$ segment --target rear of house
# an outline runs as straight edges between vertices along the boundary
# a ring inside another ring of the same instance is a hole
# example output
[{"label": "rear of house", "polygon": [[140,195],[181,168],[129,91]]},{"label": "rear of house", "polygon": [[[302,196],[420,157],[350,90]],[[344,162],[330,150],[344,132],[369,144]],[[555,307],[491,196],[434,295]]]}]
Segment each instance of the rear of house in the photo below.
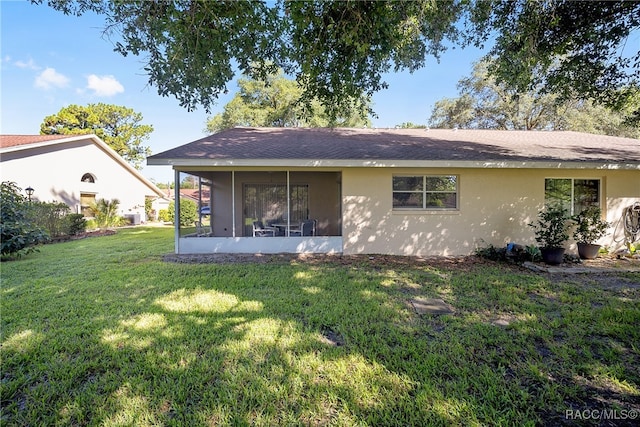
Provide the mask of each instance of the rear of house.
[{"label": "rear of house", "polygon": [[[575,213],[588,206],[598,205],[612,226],[602,243],[614,251],[635,237],[625,231],[623,216],[625,208],[640,202],[640,141],[631,139],[567,132],[496,131],[484,130],[363,129],[234,128],[150,157],[149,165],[173,165],[178,183],[182,174],[195,175],[210,192],[210,219],[204,230],[176,229],[176,253],[241,252],[253,253],[304,252],[334,252],[348,254],[465,255],[486,244],[502,246],[510,242],[534,244],[533,233],[527,224],[535,220],[538,212],[547,202],[559,202]],[[312,233],[299,231],[304,221],[313,223]],[[267,229],[265,233],[255,233],[256,224]]]}]

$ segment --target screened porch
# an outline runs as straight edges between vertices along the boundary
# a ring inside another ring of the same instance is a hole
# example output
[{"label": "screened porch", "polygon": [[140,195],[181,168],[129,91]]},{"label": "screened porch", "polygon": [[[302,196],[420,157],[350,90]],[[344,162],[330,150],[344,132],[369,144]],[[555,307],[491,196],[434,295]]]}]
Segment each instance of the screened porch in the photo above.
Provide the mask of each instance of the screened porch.
[{"label": "screened porch", "polygon": [[[197,187],[196,195],[197,217],[193,224],[176,225],[176,253],[188,253],[234,252],[238,253],[323,252],[342,252],[341,193],[341,172],[265,171],[189,171],[176,173],[177,184],[189,176],[194,177]],[[176,204],[176,216],[180,207]]]}]

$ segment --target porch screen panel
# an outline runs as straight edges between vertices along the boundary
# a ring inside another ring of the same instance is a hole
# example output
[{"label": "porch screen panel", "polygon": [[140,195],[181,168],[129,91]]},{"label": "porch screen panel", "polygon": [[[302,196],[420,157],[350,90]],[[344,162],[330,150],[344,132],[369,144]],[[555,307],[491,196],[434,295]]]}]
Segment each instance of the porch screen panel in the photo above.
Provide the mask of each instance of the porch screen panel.
[{"label": "porch screen panel", "polygon": [[290,185],[291,199],[291,206],[290,204],[291,213],[290,224],[297,224],[309,218],[308,199],[308,185]]},{"label": "porch screen panel", "polygon": [[[252,221],[261,221],[266,225],[270,222],[278,222],[282,223],[287,221],[287,209],[286,184],[244,184],[243,204],[244,220],[244,236],[252,236]],[[308,185],[290,185],[291,199],[291,224],[296,224],[308,217]]]}]

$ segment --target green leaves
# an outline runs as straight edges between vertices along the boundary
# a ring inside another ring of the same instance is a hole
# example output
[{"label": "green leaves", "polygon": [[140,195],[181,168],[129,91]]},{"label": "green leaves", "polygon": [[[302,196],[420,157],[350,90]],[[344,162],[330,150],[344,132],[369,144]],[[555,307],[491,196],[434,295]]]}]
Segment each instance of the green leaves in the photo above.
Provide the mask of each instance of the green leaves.
[{"label": "green leaves", "polygon": [[2,257],[19,256],[23,254],[27,254],[35,250],[35,246],[49,240],[45,231],[34,223],[30,215],[30,210],[29,203],[21,193],[22,190],[14,182],[5,181],[0,184],[0,253]]},{"label": "green leaves", "polygon": [[564,99],[560,93],[548,93],[542,85],[523,92],[514,89],[490,75],[490,70],[496,63],[489,61],[481,61],[475,64],[472,75],[459,80],[458,87],[460,96],[456,98],[446,98],[436,102],[430,118],[430,125],[439,128],[467,128],[516,130],[567,130],[636,138],[640,137],[640,129],[627,124],[631,113],[629,108],[625,111],[616,111],[588,100],[576,98]]},{"label": "green leaves", "polygon": [[140,169],[144,160],[151,152],[149,148],[142,145],[149,137],[153,130],[153,126],[141,124],[143,117],[132,109],[115,105],[99,103],[85,106],[71,105],[63,108],[56,114],[45,117],[41,126],[41,134],[60,135],[72,135],[95,134],[133,166]]},{"label": "green leaves", "polygon": [[490,39],[496,41],[489,55],[498,59],[490,73],[520,93],[543,85],[546,91],[568,98],[578,95],[618,109],[632,105],[631,119],[640,120],[640,107],[632,102],[640,86],[640,52],[631,37],[640,26],[640,1],[590,2],[559,1],[535,2],[526,0],[482,1],[425,0],[405,1],[279,1],[272,3],[261,1],[209,1],[205,0],[135,1],[49,0],[49,5],[65,13],[78,15],[90,11],[106,15],[106,35],[115,36],[115,51],[144,57],[150,84],[156,86],[160,95],[175,96],[181,105],[191,111],[200,105],[209,112],[237,71],[261,79],[281,68],[289,75],[295,75],[306,101],[319,100],[332,119],[350,103],[388,87],[382,76],[389,71],[416,70],[424,66],[427,56],[439,57],[449,43],[482,46]]},{"label": "green leaves", "polygon": [[267,75],[265,80],[260,80],[249,78],[241,78],[238,82],[240,90],[232,100],[226,104],[222,113],[217,114],[207,121],[207,131],[214,133],[219,131],[237,126],[294,127],[304,126],[309,127],[360,127],[370,125],[370,121],[367,116],[369,109],[369,101],[363,97],[354,102],[347,103],[341,108],[335,108],[333,112],[334,116],[330,118],[330,114],[316,99],[309,102],[303,99],[303,90],[297,82],[285,77],[283,71],[279,69],[277,73]]}]

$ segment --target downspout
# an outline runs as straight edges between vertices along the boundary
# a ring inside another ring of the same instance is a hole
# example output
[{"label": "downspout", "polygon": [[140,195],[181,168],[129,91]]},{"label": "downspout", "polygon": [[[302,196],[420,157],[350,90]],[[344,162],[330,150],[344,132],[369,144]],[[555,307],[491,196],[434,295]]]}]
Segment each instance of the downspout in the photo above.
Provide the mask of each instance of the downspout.
[{"label": "downspout", "polygon": [[175,238],[175,253],[178,254],[180,253],[179,249],[180,225],[180,186],[179,181],[180,177],[180,173],[178,170],[174,170],[174,216]]}]

